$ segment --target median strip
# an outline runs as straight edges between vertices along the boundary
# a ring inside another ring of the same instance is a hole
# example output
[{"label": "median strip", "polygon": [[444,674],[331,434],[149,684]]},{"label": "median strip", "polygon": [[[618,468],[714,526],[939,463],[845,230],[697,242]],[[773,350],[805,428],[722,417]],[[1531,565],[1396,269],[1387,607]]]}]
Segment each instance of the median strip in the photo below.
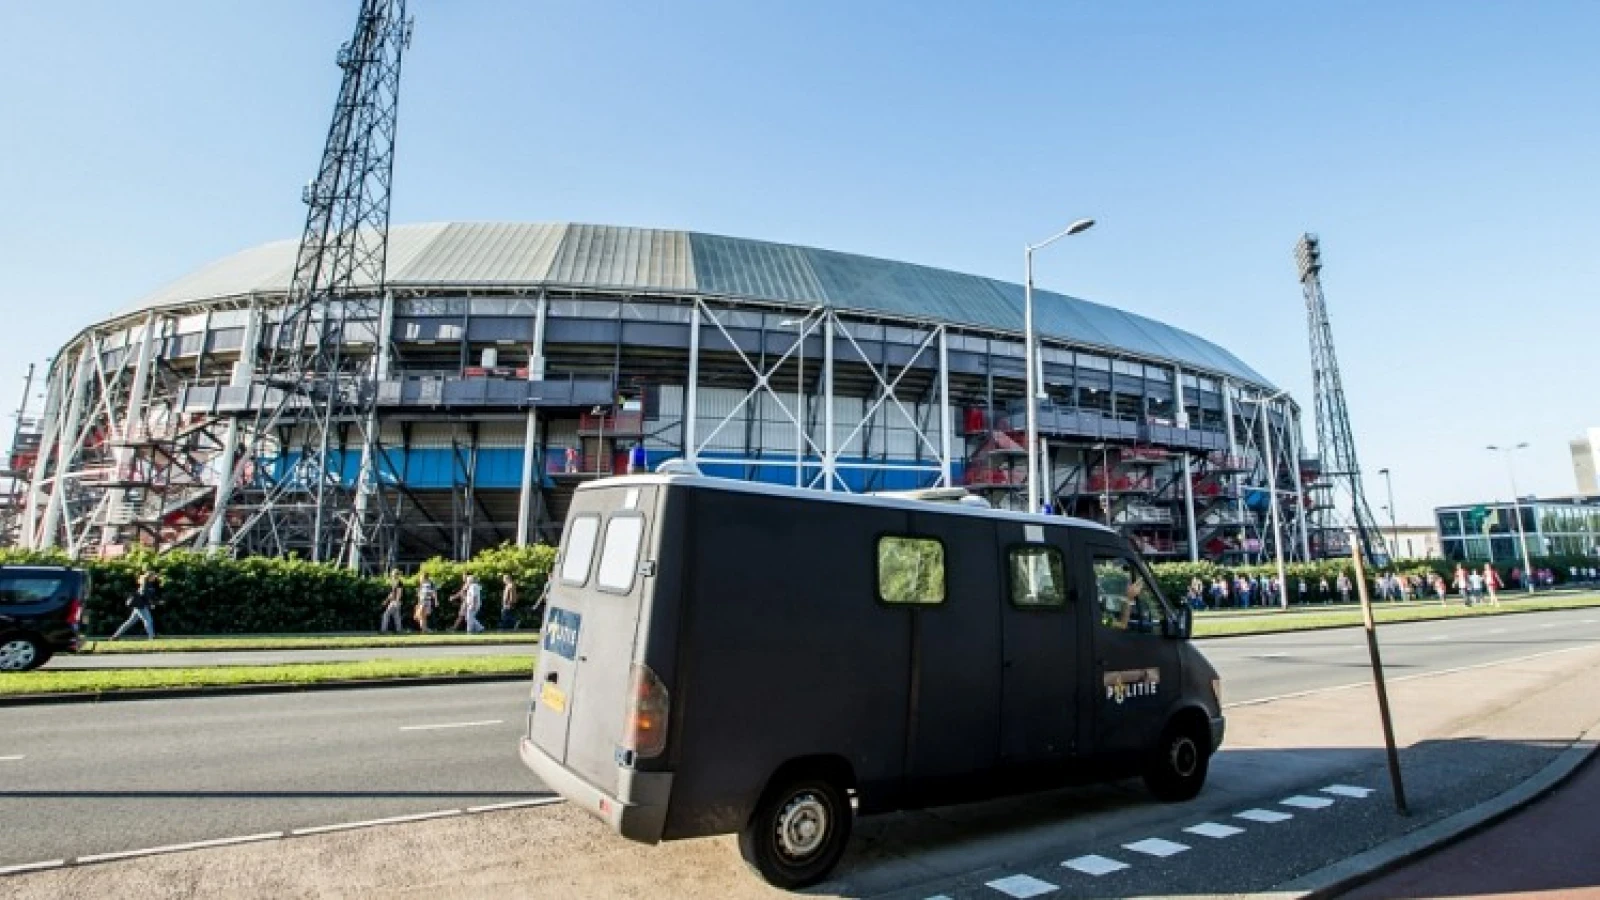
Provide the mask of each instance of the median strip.
[{"label": "median strip", "polygon": [[[1248,617],[1236,616],[1229,610],[1199,613],[1194,619],[1194,636],[1204,638],[1277,633],[1359,626],[1363,620],[1359,609],[1318,612],[1297,609],[1289,611],[1265,611]],[[1373,603],[1373,612],[1379,625],[1473,618],[1539,612],[1547,612],[1600,607],[1600,593],[1549,599],[1503,600],[1500,606],[1479,605],[1468,607],[1462,605],[1442,606],[1415,601],[1403,603]]]},{"label": "median strip", "polygon": [[281,650],[348,649],[475,646],[490,645],[537,645],[539,634],[534,630],[480,634],[438,633],[394,635],[224,635],[158,638],[153,640],[131,638],[114,642],[103,639],[90,638],[84,652],[100,655],[151,653]]},{"label": "median strip", "polygon": [[42,695],[90,694],[111,697],[120,692],[168,689],[225,688],[256,686],[278,686],[289,687],[344,683],[362,683],[390,680],[403,683],[409,680],[501,676],[510,677],[531,677],[534,656],[517,654],[418,659],[395,659],[184,668],[130,668],[79,670],[43,670],[0,676],[0,699]]}]

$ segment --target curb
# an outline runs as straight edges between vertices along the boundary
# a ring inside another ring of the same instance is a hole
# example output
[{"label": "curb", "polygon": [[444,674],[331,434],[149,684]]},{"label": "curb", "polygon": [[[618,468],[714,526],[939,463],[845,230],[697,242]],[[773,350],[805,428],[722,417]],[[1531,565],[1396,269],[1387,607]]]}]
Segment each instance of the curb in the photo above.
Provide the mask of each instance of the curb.
[{"label": "curb", "polygon": [[[1596,605],[1553,610],[1547,609],[1540,610],[1509,608],[1499,612],[1474,616],[1450,616],[1385,622],[1379,617],[1375,623],[1380,629],[1409,625],[1434,624],[1449,621],[1460,621],[1464,619],[1490,619],[1505,616],[1563,612],[1584,609],[1600,610],[1600,603]],[[1291,634],[1365,627],[1361,622],[1346,624],[1322,625],[1242,632],[1227,634],[1196,635],[1189,640],[1200,642],[1274,635]],[[1388,607],[1373,603],[1375,612]]]},{"label": "curb", "polygon": [[1259,896],[1302,898],[1306,900],[1322,900],[1340,895],[1496,824],[1555,790],[1589,759],[1600,754],[1600,722],[1589,728],[1544,768],[1521,784],[1475,806],[1378,846],[1295,879]]},{"label": "curb", "polygon": [[482,674],[404,678],[338,680],[298,684],[252,684],[138,689],[0,696],[0,707],[184,698],[208,696],[237,696],[356,689],[435,686],[529,680],[532,676],[528,673],[510,674]]}]

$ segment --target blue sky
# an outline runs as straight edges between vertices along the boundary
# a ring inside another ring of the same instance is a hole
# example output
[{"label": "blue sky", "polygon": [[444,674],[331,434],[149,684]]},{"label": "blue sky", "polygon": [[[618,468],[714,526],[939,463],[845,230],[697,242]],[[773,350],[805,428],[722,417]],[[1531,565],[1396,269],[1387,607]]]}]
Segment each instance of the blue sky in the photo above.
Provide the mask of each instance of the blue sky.
[{"label": "blue sky", "polygon": [[[564,220],[682,228],[814,245],[1020,280],[1021,248],[1083,214],[1100,226],[1039,256],[1040,284],[1163,319],[1222,343],[1309,405],[1308,339],[1290,249],[1303,229],[1323,236],[1328,297],[1363,468],[1391,467],[1401,520],[1427,522],[1432,505],[1509,495],[1503,467],[1483,444],[1529,440],[1519,471],[1523,490],[1555,495],[1575,490],[1565,441],[1600,421],[1599,66],[1600,3],[944,3],[528,2],[411,0],[417,28],[404,79],[393,220]],[[332,53],[353,26],[354,0],[0,3],[0,263],[1,404],[14,405],[23,369],[101,315],[214,258],[300,229],[299,189],[314,169],[338,79]]]}]

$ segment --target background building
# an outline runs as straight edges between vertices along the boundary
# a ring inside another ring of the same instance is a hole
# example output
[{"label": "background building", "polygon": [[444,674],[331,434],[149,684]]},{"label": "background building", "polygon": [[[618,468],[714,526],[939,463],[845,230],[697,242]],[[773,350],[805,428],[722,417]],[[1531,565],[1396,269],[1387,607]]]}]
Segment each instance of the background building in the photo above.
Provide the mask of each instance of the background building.
[{"label": "background building", "polygon": [[[461,558],[494,543],[555,537],[576,484],[626,468],[631,450],[642,447],[645,465],[687,456],[713,475],[854,492],[965,484],[1005,506],[1018,506],[1024,473],[1022,287],[991,279],[830,251],[688,232],[571,224],[444,223],[393,227],[380,317],[357,321],[332,310],[328,330],[369,377],[381,424],[378,486],[391,548],[384,563],[406,564],[437,554]],[[86,328],[54,356],[39,424],[17,446],[39,449],[12,467],[26,473],[26,503],[14,523],[16,539],[30,546],[112,555],[133,547],[211,546],[249,552],[237,539],[268,481],[293,464],[286,451],[229,465],[263,402],[255,368],[281,318],[297,244],[285,240],[222,259]],[[1268,469],[1281,498],[1286,556],[1314,554],[1318,465],[1302,458],[1298,407],[1259,374],[1222,347],[1163,323],[1087,301],[1036,290],[1045,395],[1040,418],[1052,504],[1058,511],[1109,521],[1155,558],[1263,559],[1270,550]],[[341,444],[330,452],[353,479],[362,448]],[[290,421],[272,438],[281,449],[299,446]]]},{"label": "background building", "polygon": [[1570,445],[1577,490],[1580,495],[1596,496],[1600,494],[1600,479],[1596,476],[1600,468],[1600,428],[1589,428],[1584,436],[1571,440]]},{"label": "background building", "polygon": [[1401,560],[1438,558],[1443,555],[1438,528],[1431,526],[1405,525],[1392,526],[1379,524],[1378,529],[1383,536],[1392,558]]},{"label": "background building", "polygon": [[[1447,559],[1497,562],[1509,565],[1522,563],[1516,515],[1512,502],[1496,502],[1443,507],[1436,510],[1443,554]],[[1600,497],[1528,498],[1520,501],[1521,527],[1526,536],[1529,555],[1580,555],[1600,557]]]}]

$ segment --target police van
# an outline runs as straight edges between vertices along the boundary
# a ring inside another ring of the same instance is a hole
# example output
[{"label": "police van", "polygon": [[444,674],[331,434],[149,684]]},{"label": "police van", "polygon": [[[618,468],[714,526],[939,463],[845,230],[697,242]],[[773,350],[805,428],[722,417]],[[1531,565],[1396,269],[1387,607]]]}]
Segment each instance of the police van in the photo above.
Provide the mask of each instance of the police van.
[{"label": "police van", "polygon": [[554,569],[521,758],[547,785],[633,840],[649,843],[737,832],[742,855],[768,882],[788,889],[817,883],[831,871],[844,853],[854,816],[969,801],[1081,782],[1141,776],[1157,798],[1181,802],[1198,794],[1223,734],[1219,676],[1190,641],[1191,613],[1163,599],[1144,562],[1117,533],[1088,521],[989,509],[986,504],[820,492],[704,477],[690,471],[595,480],[575,492]]}]

